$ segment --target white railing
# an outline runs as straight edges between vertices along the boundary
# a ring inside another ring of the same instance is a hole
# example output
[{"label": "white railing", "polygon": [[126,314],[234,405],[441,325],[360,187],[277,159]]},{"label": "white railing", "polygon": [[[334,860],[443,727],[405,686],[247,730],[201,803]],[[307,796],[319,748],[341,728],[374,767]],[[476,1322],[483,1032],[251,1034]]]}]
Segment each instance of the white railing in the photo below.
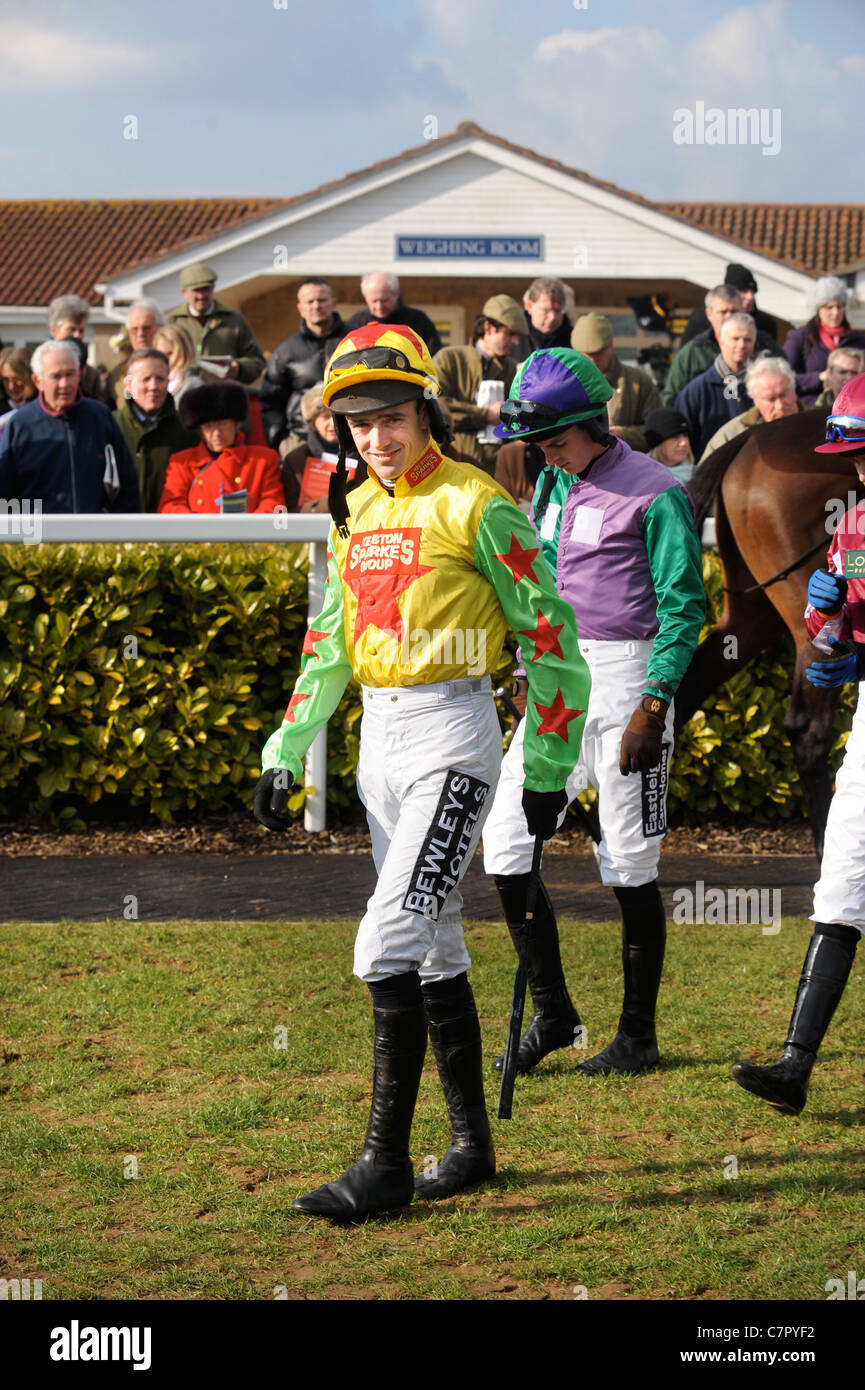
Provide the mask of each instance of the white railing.
[{"label": "white railing", "polygon": [[[0,543],[178,543],[182,542],[305,543],[309,549],[308,580],[308,618],[317,616],[322,607],[326,573],[326,544],[331,519],[327,515],[294,513],[205,515],[115,514],[43,514],[39,512],[10,513],[0,511]],[[306,830],[319,833],[326,827],[326,786],[327,759],[326,728],[315,739],[307,754],[305,768],[307,785],[313,789],[305,802],[304,823]],[[702,531],[703,547],[716,547],[714,517],[708,517]]]}]

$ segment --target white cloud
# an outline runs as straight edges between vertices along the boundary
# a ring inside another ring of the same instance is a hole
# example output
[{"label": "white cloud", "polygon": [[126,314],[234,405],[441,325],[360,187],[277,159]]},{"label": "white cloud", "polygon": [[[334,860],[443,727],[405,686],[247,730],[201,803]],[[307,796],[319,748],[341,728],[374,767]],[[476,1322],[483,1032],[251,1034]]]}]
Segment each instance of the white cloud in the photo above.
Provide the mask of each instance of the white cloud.
[{"label": "white cloud", "polygon": [[[530,20],[506,30],[491,23],[489,5],[478,0],[428,0],[427,20],[435,45],[424,71],[436,70],[449,89],[441,129],[453,128],[457,119],[468,116],[490,131],[648,197],[815,197],[806,180],[822,141],[835,134],[839,118],[853,120],[851,84],[839,81],[839,64],[832,57],[829,32],[815,30],[815,41],[802,41],[790,30],[786,0],[756,0],[719,15],[707,9],[701,31],[692,38],[646,25],[586,27],[585,21],[539,37]],[[718,107],[781,108],[784,138],[780,160],[753,159],[756,151],[673,147],[673,111],[700,101]],[[857,76],[865,60],[853,56],[842,65]],[[479,81],[479,73],[499,75],[497,81]]]},{"label": "white cloud", "polygon": [[643,54],[660,52],[668,47],[666,36],[659,30],[608,27],[590,31],[564,30],[541,41],[536,47],[534,56],[543,62],[573,54],[578,58],[596,48],[602,51],[592,55],[592,62],[598,58],[618,66],[625,56],[639,52]]},{"label": "white cloud", "polygon": [[855,75],[865,74],[865,58],[861,55],[852,54],[840,58],[840,66],[846,71]]},{"label": "white cloud", "polygon": [[21,21],[3,23],[0,51],[0,84],[5,91],[74,91],[90,89],[94,82],[112,83],[161,68],[165,61],[166,50],[151,44],[139,47],[119,42],[106,42],[78,32],[64,32]]},{"label": "white cloud", "polygon": [[785,28],[785,0],[763,0],[759,3],[742,6],[728,13],[687,45],[682,58],[682,69],[690,75],[691,83],[702,82],[721,92],[720,104],[735,103],[735,92],[755,92],[748,104],[767,105],[771,98],[760,99],[760,91],[771,83],[774,89],[787,88],[791,92],[800,91],[803,85],[814,86],[832,82],[835,73],[816,44],[799,42]]}]

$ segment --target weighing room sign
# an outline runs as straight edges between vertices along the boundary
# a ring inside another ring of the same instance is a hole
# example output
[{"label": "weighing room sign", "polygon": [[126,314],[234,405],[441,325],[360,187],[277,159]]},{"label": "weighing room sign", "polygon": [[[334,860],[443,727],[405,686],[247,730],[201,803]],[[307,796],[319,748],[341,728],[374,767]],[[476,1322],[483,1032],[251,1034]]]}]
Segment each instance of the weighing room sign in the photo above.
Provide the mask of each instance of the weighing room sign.
[{"label": "weighing room sign", "polygon": [[480,236],[440,235],[432,236],[396,235],[395,253],[397,258],[493,260],[509,259],[540,260],[544,259],[544,238],[540,236],[514,235]]}]

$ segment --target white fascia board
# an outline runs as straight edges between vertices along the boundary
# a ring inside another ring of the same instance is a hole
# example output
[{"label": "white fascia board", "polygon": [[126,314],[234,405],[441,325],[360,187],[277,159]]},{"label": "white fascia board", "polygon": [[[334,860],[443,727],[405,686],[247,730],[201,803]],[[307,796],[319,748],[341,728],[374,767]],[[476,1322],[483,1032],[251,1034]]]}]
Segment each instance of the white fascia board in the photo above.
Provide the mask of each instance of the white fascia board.
[{"label": "white fascia board", "polygon": [[590,182],[551,168],[528,158],[489,144],[477,136],[467,148],[479,156],[492,159],[526,176],[571,194],[578,190],[581,198],[597,206],[655,230],[661,234],[728,261],[732,250],[737,247],[747,254],[750,268],[753,264],[762,276],[773,279],[793,290],[803,292],[815,284],[812,276],[764,256],[741,243],[721,237],[693,226],[682,219],[601,188]]},{"label": "white fascia board", "polygon": [[[425,170],[470,153],[590,203],[726,262],[738,246],[755,272],[795,292],[805,294],[814,282],[814,277],[765,256],[736,241],[693,226],[680,218],[599,187],[587,179],[551,168],[539,161],[503,148],[478,136],[468,136],[441,149],[436,146],[392,167],[358,179],[328,193],[304,197],[298,205],[243,224],[193,248],[173,252],[128,276],[116,275],[107,288],[113,298],[145,297],[148,283],[181,270],[194,255],[206,260],[265,236],[278,234],[280,230]],[[244,280],[219,280],[225,289]]]},{"label": "white fascia board", "polygon": [[[12,321],[29,323],[34,322],[46,323],[47,304],[32,306],[0,305],[0,321]],[[89,324],[112,324],[115,320],[107,316],[103,306],[91,306],[89,316]]]},{"label": "white fascia board", "polygon": [[[391,170],[384,171],[327,194],[311,196],[301,204],[243,224],[222,234],[216,234],[208,244],[200,244],[196,252],[191,246],[181,253],[173,252],[128,277],[116,276],[108,286],[114,298],[139,297],[147,296],[146,284],[183,268],[194,254],[205,260],[264,236],[276,234],[282,229],[400,180],[408,175],[447,161],[468,148],[468,142],[457,149],[433,150],[418,156],[408,165],[402,164]],[[220,277],[219,284],[225,288],[244,280],[231,281]]]}]

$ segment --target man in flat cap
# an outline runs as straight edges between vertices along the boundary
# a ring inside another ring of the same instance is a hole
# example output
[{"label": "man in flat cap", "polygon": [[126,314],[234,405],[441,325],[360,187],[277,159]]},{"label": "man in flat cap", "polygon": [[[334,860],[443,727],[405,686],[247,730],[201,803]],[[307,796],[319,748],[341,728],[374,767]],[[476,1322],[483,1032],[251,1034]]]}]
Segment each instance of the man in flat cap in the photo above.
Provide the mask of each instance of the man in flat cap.
[{"label": "man in flat cap", "polygon": [[265,360],[250,324],[240,312],[229,308],[214,298],[215,271],[204,263],[197,263],[183,268],[180,277],[180,285],[185,304],[170,311],[167,321],[180,324],[190,332],[198,357],[229,357],[227,377],[249,384],[259,376],[265,367]]},{"label": "man in flat cap", "polygon": [[454,421],[455,431],[454,447],[462,454],[470,457],[488,473],[494,474],[496,459],[501,443],[491,432],[499,420],[502,402],[506,399],[517,370],[517,364],[511,355],[522,336],[528,335],[529,327],[525,313],[513,298],[504,293],[488,298],[475,321],[471,345],[444,348],[435,354],[434,361],[439,378],[442,398]]},{"label": "man in flat cap", "polygon": [[608,404],[608,416],[610,423],[610,433],[624,440],[631,448],[641,452],[646,452],[646,437],[642,427],[648,413],[661,405],[660,395],[652,378],[640,368],[623,364],[614,352],[614,339],[612,323],[606,316],[593,312],[582,315],[578,318],[571,334],[570,344],[573,349],[591,358],[613,389],[613,396]]}]

